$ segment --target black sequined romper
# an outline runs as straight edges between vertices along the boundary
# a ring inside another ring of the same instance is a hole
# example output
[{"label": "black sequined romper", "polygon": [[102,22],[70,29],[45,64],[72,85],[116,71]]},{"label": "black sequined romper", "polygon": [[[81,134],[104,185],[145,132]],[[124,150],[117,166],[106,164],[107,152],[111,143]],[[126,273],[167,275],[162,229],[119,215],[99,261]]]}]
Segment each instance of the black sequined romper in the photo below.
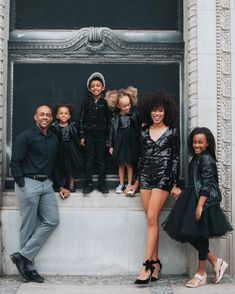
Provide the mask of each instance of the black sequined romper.
[{"label": "black sequined romper", "polygon": [[140,189],[152,189],[156,188],[164,190],[170,192],[172,188],[173,184],[178,182],[179,170],[179,138],[177,130],[174,128],[169,128],[162,134],[158,140],[154,141],[150,136],[149,127],[143,127],[141,133],[141,141],[142,139],[141,148],[142,149],[138,167],[138,176],[140,183]]}]

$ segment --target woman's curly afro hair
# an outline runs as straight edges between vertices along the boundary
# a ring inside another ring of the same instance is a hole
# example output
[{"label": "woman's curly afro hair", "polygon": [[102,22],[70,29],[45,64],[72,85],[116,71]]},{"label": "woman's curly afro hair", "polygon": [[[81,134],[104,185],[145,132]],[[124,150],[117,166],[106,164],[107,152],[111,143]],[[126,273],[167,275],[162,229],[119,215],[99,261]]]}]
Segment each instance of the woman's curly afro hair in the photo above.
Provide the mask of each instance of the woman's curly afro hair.
[{"label": "woman's curly afro hair", "polygon": [[165,116],[163,120],[164,124],[169,127],[177,127],[178,125],[178,114],[176,104],[171,95],[168,93],[163,89],[157,92],[158,93],[148,95],[143,98],[142,101],[140,109],[140,116],[143,124],[147,124],[149,126],[153,124],[153,122],[151,118],[151,112],[156,109],[159,108],[164,108],[165,114]]}]

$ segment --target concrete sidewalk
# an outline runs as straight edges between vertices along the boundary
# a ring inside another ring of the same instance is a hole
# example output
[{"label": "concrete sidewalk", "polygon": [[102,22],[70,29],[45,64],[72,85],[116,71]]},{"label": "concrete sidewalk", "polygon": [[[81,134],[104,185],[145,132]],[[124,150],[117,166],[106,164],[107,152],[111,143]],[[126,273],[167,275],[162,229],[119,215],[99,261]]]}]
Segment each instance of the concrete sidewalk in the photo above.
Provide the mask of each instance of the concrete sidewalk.
[{"label": "concrete sidewalk", "polygon": [[148,288],[135,288],[132,286],[122,286],[94,285],[87,286],[71,285],[38,285],[33,284],[29,285],[22,285],[17,292],[17,294],[72,294],[121,294],[119,293],[126,294],[148,294],[150,293]]},{"label": "concrete sidewalk", "polygon": [[170,293],[177,294],[220,294],[234,294],[235,292],[235,284],[220,284],[216,285],[210,284],[205,285],[205,286],[192,289],[185,287],[181,285],[172,286],[172,292],[168,292]]},{"label": "concrete sidewalk", "polygon": [[133,283],[136,277],[132,276],[46,276],[45,282],[41,284],[33,283],[21,283],[19,276],[8,276],[0,277],[0,293],[3,294],[225,294],[235,294],[235,280],[225,276],[220,284],[216,285],[212,284],[210,277],[206,286],[193,289],[187,288],[184,286],[189,277],[183,276],[185,275],[177,276],[163,275],[159,281],[148,286],[140,288],[135,286]]},{"label": "concrete sidewalk", "polygon": [[178,285],[167,288],[159,287],[155,286],[151,287],[139,288],[129,285],[123,286],[115,285],[117,286],[101,285],[89,285],[85,286],[79,285],[60,285],[46,284],[40,285],[31,283],[33,284],[22,284],[16,293],[19,294],[121,294],[183,294],[225,294],[235,294],[235,284],[227,284],[213,285],[209,284],[199,288],[191,289],[187,288],[182,285]]}]

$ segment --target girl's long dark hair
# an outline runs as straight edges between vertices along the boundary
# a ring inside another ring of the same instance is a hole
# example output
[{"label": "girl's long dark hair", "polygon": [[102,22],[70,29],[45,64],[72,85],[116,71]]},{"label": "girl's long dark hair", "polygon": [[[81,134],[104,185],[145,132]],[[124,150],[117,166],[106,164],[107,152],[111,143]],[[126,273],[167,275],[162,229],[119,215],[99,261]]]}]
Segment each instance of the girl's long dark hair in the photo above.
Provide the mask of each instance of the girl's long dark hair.
[{"label": "girl's long dark hair", "polygon": [[188,146],[190,154],[193,155],[195,154],[193,148],[193,137],[198,134],[204,134],[206,138],[208,144],[207,149],[206,149],[215,160],[217,160],[216,157],[215,151],[216,147],[215,140],[214,136],[210,130],[211,129],[209,129],[205,127],[195,127],[197,128],[193,129],[189,135],[188,140]]}]

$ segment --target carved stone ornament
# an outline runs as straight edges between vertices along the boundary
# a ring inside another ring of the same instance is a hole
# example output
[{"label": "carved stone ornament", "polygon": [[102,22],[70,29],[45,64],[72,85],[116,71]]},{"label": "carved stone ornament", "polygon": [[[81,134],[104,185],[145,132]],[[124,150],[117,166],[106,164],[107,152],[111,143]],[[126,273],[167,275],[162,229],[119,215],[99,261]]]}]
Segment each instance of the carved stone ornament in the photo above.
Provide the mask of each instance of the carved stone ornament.
[{"label": "carved stone ornament", "polygon": [[[3,80],[4,56],[4,20],[5,6],[5,2],[4,0],[0,0],[0,180],[0,194],[1,194],[2,186],[2,164],[3,160],[2,159],[3,155],[2,151],[3,141],[3,132],[2,128],[3,122],[2,124],[3,118],[3,99],[4,97]],[[1,195],[0,196],[1,199]]]},{"label": "carved stone ornament", "polygon": [[231,129],[232,125],[231,116],[231,38],[230,7],[230,0],[216,0],[216,30],[217,34],[216,38],[217,54],[217,131],[218,129],[217,138],[217,151],[219,175],[219,180],[223,196],[223,207],[230,221],[231,221],[232,207],[231,198],[232,200],[232,165],[231,160],[232,156],[231,152],[232,138]]},{"label": "carved stone ornament", "polygon": [[175,31],[166,32],[136,31],[135,32],[112,30],[105,27],[89,27],[74,31],[67,31],[63,32],[51,31],[14,31],[10,33],[9,50],[11,54],[28,54],[30,58],[30,53],[44,55],[50,54],[52,57],[54,53],[57,57],[60,55],[67,55],[68,58],[77,54],[94,54],[98,53],[103,54],[141,54],[157,54],[168,57],[171,54],[175,59],[180,60],[183,52],[183,40],[182,33]]},{"label": "carved stone ornament", "polygon": [[88,32],[87,42],[85,43],[86,49],[87,50],[92,52],[96,52],[101,51],[103,50],[107,43],[107,40],[105,34],[105,29],[99,28],[91,27]]},{"label": "carved stone ornament", "polygon": [[188,44],[187,49],[188,47],[188,81],[188,125],[189,131],[195,128],[198,124],[198,62],[197,53],[198,55],[197,48],[197,0],[189,0],[188,3]]}]

